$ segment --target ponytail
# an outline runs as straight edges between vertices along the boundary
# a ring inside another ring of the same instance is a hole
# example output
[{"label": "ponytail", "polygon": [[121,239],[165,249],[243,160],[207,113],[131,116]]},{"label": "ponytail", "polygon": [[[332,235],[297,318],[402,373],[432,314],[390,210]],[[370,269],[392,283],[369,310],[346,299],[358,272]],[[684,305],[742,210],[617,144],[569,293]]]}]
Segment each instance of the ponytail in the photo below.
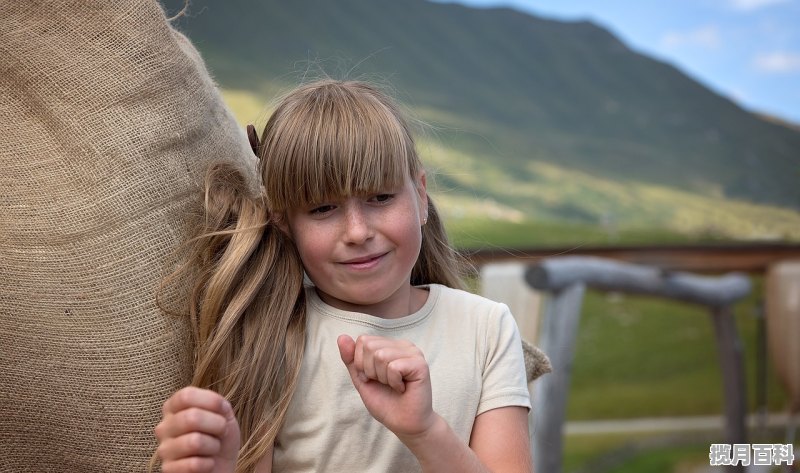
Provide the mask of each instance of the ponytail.
[{"label": "ponytail", "polygon": [[295,388],[302,359],[305,331],[305,301],[301,261],[289,237],[270,218],[262,197],[253,197],[242,174],[230,165],[216,164],[210,168],[205,182],[204,220],[196,237],[192,238],[188,264],[184,269],[190,276],[189,312],[195,341],[193,385],[218,392],[231,402],[240,426],[242,442],[236,473],[251,472],[272,446],[284,419]]}]

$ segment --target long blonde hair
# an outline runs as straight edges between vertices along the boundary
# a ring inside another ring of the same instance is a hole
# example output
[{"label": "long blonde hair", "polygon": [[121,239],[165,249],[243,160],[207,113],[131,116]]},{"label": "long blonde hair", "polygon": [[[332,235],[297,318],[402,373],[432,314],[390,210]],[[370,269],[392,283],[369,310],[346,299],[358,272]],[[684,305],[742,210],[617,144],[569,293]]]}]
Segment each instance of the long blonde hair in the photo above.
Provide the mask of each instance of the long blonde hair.
[{"label": "long blonde hair", "polygon": [[[215,390],[231,401],[239,421],[243,441],[236,472],[249,472],[272,447],[293,396],[303,355],[306,308],[303,287],[303,270],[296,248],[277,222],[294,206],[323,202],[330,197],[365,194],[394,186],[423,169],[407,124],[394,103],[380,89],[366,83],[325,80],[301,86],[284,97],[265,126],[257,152],[263,187],[262,195],[251,195],[243,176],[229,165],[214,165],[207,175],[203,225],[193,241],[188,270],[191,278],[190,311],[195,337],[195,370],[192,384]],[[434,203],[428,198],[429,221],[423,227],[422,250],[410,277],[413,285],[436,283],[462,288],[459,259],[451,248]]]}]

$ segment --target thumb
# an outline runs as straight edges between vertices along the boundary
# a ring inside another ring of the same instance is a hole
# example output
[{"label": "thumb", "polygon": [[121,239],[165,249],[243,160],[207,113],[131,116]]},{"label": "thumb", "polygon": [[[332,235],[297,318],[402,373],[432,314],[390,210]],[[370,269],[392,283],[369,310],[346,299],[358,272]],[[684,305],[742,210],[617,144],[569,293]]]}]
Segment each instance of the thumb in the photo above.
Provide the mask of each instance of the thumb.
[{"label": "thumb", "polygon": [[337,339],[337,343],[341,359],[345,365],[355,386],[358,386],[359,382],[363,382],[355,366],[355,353],[356,343],[349,335],[340,335]]},{"label": "thumb", "polygon": [[355,357],[355,342],[350,336],[346,335],[340,335],[337,339],[337,343],[341,359],[346,366],[352,365]]}]

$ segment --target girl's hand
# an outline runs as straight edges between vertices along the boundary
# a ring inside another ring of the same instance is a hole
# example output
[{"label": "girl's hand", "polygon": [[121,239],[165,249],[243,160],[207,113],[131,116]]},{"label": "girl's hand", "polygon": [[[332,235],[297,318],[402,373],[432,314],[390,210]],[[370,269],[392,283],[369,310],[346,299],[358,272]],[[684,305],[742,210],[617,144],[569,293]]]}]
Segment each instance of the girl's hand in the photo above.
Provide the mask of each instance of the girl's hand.
[{"label": "girl's hand", "polygon": [[340,335],[337,340],[340,355],[349,372],[353,384],[370,414],[395,434],[402,440],[422,436],[430,430],[438,417],[432,408],[431,386],[428,365],[421,350],[409,341],[397,340],[376,336],[361,336],[354,342],[352,338],[346,335]]},{"label": "girl's hand", "polygon": [[187,386],[173,394],[163,405],[163,419],[154,430],[159,443],[157,454],[162,462],[163,473],[187,472],[229,473],[234,471],[240,443],[240,433],[238,424],[230,404],[220,395],[212,391]]}]

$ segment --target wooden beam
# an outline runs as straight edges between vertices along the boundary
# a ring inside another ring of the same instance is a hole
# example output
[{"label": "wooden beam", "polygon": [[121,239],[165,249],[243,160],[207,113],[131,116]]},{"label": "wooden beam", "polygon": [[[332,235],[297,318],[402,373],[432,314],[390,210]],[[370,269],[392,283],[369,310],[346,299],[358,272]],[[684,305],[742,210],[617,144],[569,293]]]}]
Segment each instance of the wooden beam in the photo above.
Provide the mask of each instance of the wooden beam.
[{"label": "wooden beam", "polygon": [[715,273],[733,271],[742,271],[750,273],[765,273],[770,265],[777,262],[791,259],[800,260],[800,243],[742,243],[737,244],[691,245],[642,245],[612,246],[576,246],[568,247],[462,250],[458,251],[476,267],[492,262],[517,261],[528,264],[537,264],[545,258],[564,256],[594,256],[608,258],[638,264],[648,265],[664,269]]},{"label": "wooden beam", "polygon": [[624,263],[602,258],[582,256],[566,256],[542,260],[538,265],[529,267],[525,274],[526,281],[535,289],[556,291],[575,283],[582,282],[590,287],[603,290],[650,295],[700,304],[709,307],[725,306],[741,299],[751,291],[750,279],[742,273],[732,273],[718,277],[703,276],[682,272],[665,271],[654,267]]}]

